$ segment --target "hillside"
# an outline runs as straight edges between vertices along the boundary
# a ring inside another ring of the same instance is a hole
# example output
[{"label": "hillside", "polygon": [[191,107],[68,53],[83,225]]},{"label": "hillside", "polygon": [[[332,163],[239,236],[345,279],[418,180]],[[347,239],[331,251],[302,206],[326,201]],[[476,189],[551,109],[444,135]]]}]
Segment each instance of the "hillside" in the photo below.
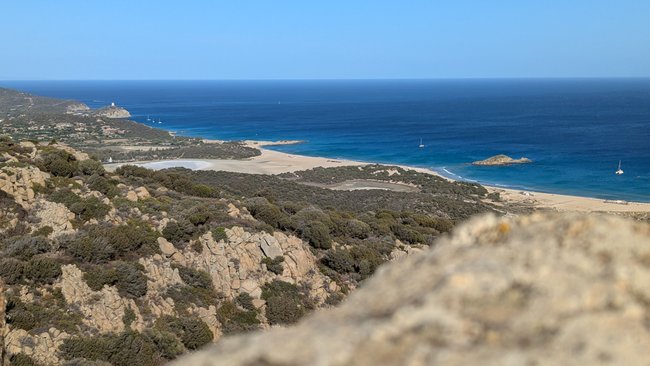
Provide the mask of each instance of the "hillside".
[{"label": "hillside", "polygon": [[88,106],[80,102],[71,100],[66,100],[37,96],[22,92],[10,89],[0,88],[0,111],[9,114],[15,115],[23,113],[64,113],[85,112],[90,110]]},{"label": "hillside", "polygon": [[602,215],[559,214],[555,213],[506,218],[488,215],[473,219],[423,253],[383,267],[361,288],[335,309],[321,311],[292,327],[230,338],[211,348],[179,360],[176,365],[434,365],[647,365],[647,346],[650,342],[648,322],[650,290],[650,228],[648,224]]},{"label": "hillside", "polygon": [[[383,263],[422,250],[459,221],[477,212],[492,211],[482,200],[480,187],[438,183],[437,193],[421,185],[421,192],[360,191],[344,192],[311,186],[285,178],[221,172],[195,172],[175,169],[156,172],[128,165],[108,174],[99,162],[67,146],[55,143],[16,142],[5,136],[0,141],[0,248],[2,252],[0,267],[6,305],[4,351],[11,361],[56,364],[79,359],[107,361],[115,365],[156,365],[229,335],[291,323],[317,308],[334,306],[366,279]],[[375,166],[376,171],[392,168]],[[353,207],[343,202],[357,202]]]}]

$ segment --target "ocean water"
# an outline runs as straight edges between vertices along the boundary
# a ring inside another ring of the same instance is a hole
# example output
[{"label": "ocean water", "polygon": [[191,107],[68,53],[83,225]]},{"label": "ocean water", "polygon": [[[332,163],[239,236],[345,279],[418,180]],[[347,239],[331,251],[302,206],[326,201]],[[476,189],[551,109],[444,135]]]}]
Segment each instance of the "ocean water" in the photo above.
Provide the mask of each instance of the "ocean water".
[{"label": "ocean water", "polygon": [[[650,201],[650,79],[497,79],[489,80],[307,81],[26,81],[0,82],[1,86],[16,88],[41,95],[81,100],[94,108],[114,102],[132,112],[134,120],[187,135],[221,139],[306,140],[304,144],[273,147],[278,150],[299,154],[408,165],[431,168],[451,177],[507,187],[612,199]],[[467,163],[502,153],[516,158],[524,156],[534,160],[532,164],[503,167],[475,167]],[[620,177],[614,174],[620,159],[625,174]],[[426,148],[417,148],[421,138]],[[149,115],[156,123],[146,122]]]}]

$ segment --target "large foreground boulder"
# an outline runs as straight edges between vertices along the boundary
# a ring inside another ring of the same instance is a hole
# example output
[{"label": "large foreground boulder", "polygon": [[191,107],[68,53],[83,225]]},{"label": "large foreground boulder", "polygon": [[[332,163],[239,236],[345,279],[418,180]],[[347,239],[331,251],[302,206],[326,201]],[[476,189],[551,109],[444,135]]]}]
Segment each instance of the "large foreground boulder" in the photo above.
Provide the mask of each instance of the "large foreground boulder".
[{"label": "large foreground boulder", "polygon": [[509,219],[486,216],[475,219],[457,229],[451,237],[439,241],[434,248],[384,267],[338,308],[319,312],[293,327],[225,339],[217,345],[177,361],[177,365],[395,365],[595,365],[599,364],[648,365],[647,351],[650,341],[650,226],[614,217],[598,216],[535,214],[527,217]]}]

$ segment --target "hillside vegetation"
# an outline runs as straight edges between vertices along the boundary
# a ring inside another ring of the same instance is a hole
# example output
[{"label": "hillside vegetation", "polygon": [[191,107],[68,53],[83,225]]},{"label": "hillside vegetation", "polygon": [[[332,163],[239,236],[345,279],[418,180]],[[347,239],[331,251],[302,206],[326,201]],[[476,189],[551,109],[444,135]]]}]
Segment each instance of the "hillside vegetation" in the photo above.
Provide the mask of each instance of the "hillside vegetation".
[{"label": "hillside vegetation", "polygon": [[[316,308],[334,306],[384,263],[426,247],[461,220],[477,212],[492,210],[480,200],[486,193],[478,186],[436,182],[434,186],[410,172],[400,172],[414,184],[420,179],[419,192],[407,193],[384,191],[337,191],[306,185],[293,178],[177,169],[154,171],[127,165],[110,174],[101,165],[86,154],[58,143],[17,142],[5,136],[0,141],[0,275],[4,283],[6,322],[4,349],[14,363],[55,364],[69,362],[103,361],[115,365],[158,365],[227,335],[293,323]],[[393,168],[376,166],[373,171]],[[298,172],[306,176],[315,172]]]}]

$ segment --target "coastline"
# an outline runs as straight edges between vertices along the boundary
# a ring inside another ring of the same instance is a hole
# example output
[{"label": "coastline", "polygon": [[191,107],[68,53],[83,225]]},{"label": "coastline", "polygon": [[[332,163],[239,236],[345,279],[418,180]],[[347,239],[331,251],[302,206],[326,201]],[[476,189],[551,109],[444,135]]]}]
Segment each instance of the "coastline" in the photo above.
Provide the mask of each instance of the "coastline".
[{"label": "coastline", "polygon": [[[334,159],[322,157],[315,157],[282,152],[265,148],[267,146],[294,144],[304,142],[293,140],[271,141],[246,140],[242,142],[250,147],[260,149],[261,155],[248,159],[239,160],[217,159],[181,159],[150,161],[140,161],[127,163],[137,165],[154,165],[153,169],[162,169],[172,167],[182,161],[181,165],[191,169],[218,170],[242,173],[261,174],[277,174],[311,169],[318,167],[361,166],[376,163],[342,159]],[[560,211],[583,212],[637,213],[650,213],[650,203],[626,201],[612,201],[595,198],[540,192],[499,187],[482,184],[490,192],[498,192],[504,203],[539,209],[546,209]],[[431,169],[393,164],[386,164],[437,176],[454,182],[454,180]],[[115,169],[124,163],[105,164],[108,171]],[[208,143],[220,143],[220,140],[203,140]]]}]

